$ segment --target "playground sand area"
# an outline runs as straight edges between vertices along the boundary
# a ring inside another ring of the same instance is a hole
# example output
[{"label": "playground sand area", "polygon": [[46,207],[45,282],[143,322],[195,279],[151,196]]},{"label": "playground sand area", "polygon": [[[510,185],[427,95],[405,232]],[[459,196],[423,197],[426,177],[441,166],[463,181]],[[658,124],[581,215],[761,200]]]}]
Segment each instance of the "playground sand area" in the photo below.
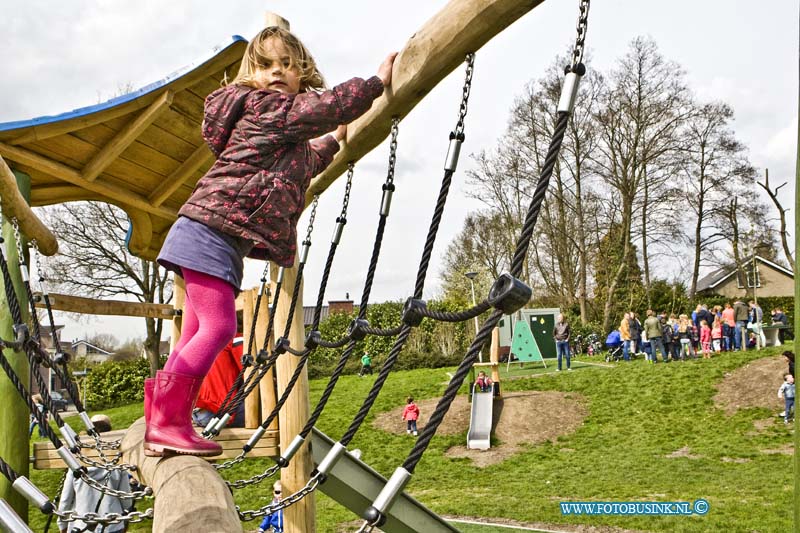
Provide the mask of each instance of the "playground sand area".
[{"label": "playground sand area", "polygon": [[777,391],[783,381],[783,374],[788,371],[788,365],[782,356],[774,356],[753,361],[725,375],[724,379],[717,385],[718,392],[713,399],[716,406],[724,411],[727,415],[731,416],[741,409],[754,408],[767,408],[773,410],[777,413],[783,410],[783,401],[777,397]]},{"label": "playground sand area", "polygon": [[[522,450],[525,445],[532,445],[547,441],[555,442],[558,437],[575,431],[588,415],[587,403],[581,394],[553,391],[504,392],[501,400],[495,403],[493,436],[495,441],[489,450],[468,450],[465,446],[454,446],[448,450],[447,457],[469,457],[476,467],[485,467],[499,463]],[[469,428],[470,406],[467,395],[459,395],[455,399],[436,433],[444,435],[454,435],[466,432]],[[403,406],[375,417],[374,426],[384,431],[395,434],[404,434],[407,428],[401,418]],[[420,409],[418,428],[422,430],[440,398],[430,398],[416,402]]]}]

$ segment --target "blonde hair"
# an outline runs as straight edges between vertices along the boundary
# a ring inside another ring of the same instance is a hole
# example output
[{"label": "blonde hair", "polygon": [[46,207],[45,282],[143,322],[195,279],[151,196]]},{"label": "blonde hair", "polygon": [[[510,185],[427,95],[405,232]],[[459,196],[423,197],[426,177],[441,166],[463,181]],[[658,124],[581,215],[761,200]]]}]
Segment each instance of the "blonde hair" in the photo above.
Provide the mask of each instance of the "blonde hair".
[{"label": "blonde hair", "polygon": [[287,49],[290,59],[290,67],[296,69],[299,73],[301,91],[318,90],[324,90],[326,86],[324,78],[317,68],[316,62],[308,50],[297,37],[287,30],[276,26],[266,27],[248,43],[237,74],[230,84],[256,87],[254,80],[255,73],[261,68],[266,57],[265,45],[268,40],[273,37],[280,40]]},{"label": "blonde hair", "polygon": [[678,331],[681,332],[686,332],[688,328],[689,324],[689,322],[688,315],[682,314],[681,314],[679,318],[679,326]]}]

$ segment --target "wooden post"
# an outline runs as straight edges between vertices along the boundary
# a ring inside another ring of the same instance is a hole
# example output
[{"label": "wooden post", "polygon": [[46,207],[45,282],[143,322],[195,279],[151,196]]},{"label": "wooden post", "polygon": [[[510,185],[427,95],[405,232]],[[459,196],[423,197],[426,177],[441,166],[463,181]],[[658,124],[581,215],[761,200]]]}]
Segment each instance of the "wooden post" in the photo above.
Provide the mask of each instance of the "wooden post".
[{"label": "wooden post", "polygon": [[[260,425],[261,419],[275,406],[274,371],[270,370],[262,379],[258,386],[245,399],[245,427],[253,429]],[[243,310],[244,346],[245,352],[250,345],[250,334],[254,317],[255,305],[259,288],[253,288],[243,292]],[[255,336],[252,355],[255,357],[263,345],[269,318],[269,301],[265,294],[261,302],[256,322]],[[253,373],[253,368],[246,370],[246,379]],[[270,429],[277,429],[277,419],[270,427]],[[272,345],[272,337],[268,342],[268,346]]]},{"label": "wooden post", "polygon": [[[0,375],[0,402],[4,407],[0,412],[0,456],[20,475],[28,476],[29,469],[28,456],[29,449],[28,428],[28,408],[10,380],[3,371]],[[4,212],[2,221],[3,253],[7,262],[24,320],[29,317],[28,306],[18,263],[18,252],[16,248],[13,228],[7,217],[10,213]],[[15,491],[4,476],[0,476],[0,497],[8,502],[19,516],[27,522],[28,510],[27,501]],[[7,349],[2,351],[26,389],[30,382],[29,366],[24,353]],[[14,322],[11,316],[9,305],[4,290],[0,300],[0,336],[4,339],[14,339],[13,327]],[[25,174],[14,172],[18,188],[27,202],[30,197],[30,177]]]},{"label": "wooden post", "polygon": [[[260,407],[262,419],[266,418],[273,410],[277,402],[277,397],[275,373],[275,365],[265,375],[259,383],[258,396],[260,399]],[[262,310],[259,317],[259,323],[257,329],[257,336],[262,339],[262,344],[268,325],[270,304],[276,293],[276,285],[270,280],[270,288],[267,295],[263,296],[262,306]],[[279,430],[279,417],[275,417],[267,429]],[[268,340],[268,346],[273,347],[276,338],[274,326],[273,331]]]},{"label": "wooden post", "polygon": [[[174,309],[181,312],[184,310],[185,300],[185,283],[182,277],[177,275],[173,274],[173,287]],[[173,317],[170,344],[170,352],[174,351],[176,345],[180,339],[182,324],[182,316],[177,314]]]},{"label": "wooden post", "polygon": [[[499,327],[495,327],[492,331],[490,350],[490,362],[492,363],[491,370],[492,374],[491,378],[494,383],[500,383],[499,364],[500,336],[500,331]],[[498,396],[503,392],[501,388],[501,392]]]},{"label": "wooden post", "polygon": [[[286,446],[300,433],[310,414],[308,378],[306,368],[302,373],[289,397],[280,412],[280,440],[282,447]],[[308,440],[294,457],[288,467],[281,470],[282,491],[286,494],[291,494],[302,488],[310,477],[313,466]],[[313,493],[286,509],[284,514],[287,532],[313,533],[315,529],[315,499]],[[276,311],[275,324],[276,336],[282,336],[286,322],[297,275],[297,257],[295,257],[295,267],[285,269],[280,298]],[[278,394],[282,394],[300,359],[287,352],[278,358],[276,366]],[[289,336],[290,345],[298,350],[304,346],[304,335],[302,290],[301,286]],[[278,268],[271,268],[271,277],[274,282],[277,278]]]},{"label": "wooden post", "polygon": [[290,22],[277,14],[272,12],[266,12],[264,20],[265,22],[265,27],[277,26],[288,31],[290,30]]}]

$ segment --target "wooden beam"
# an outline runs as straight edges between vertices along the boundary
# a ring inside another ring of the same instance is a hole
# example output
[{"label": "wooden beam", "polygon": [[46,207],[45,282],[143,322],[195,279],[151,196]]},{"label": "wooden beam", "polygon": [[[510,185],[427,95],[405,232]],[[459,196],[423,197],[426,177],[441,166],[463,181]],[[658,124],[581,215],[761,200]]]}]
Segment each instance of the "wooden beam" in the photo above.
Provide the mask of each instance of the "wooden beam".
[{"label": "wooden beam", "polygon": [[150,213],[164,219],[174,221],[177,217],[177,211],[159,206],[152,206],[147,199],[124,188],[98,181],[90,182],[83,179],[78,171],[62,163],[56,162],[29,150],[0,142],[0,155],[21,164],[27,165],[41,172],[96,193]]},{"label": "wooden beam", "polygon": [[21,232],[29,239],[36,240],[39,250],[43,255],[51,256],[58,252],[58,244],[55,236],[33,212],[21,194],[17,185],[16,178],[7,163],[0,156],[0,189],[2,193],[0,197],[0,205],[2,209],[3,217],[8,219],[16,218],[19,224]]},{"label": "wooden beam", "polygon": [[[467,53],[476,51],[492,38],[525,14],[540,4],[543,0],[452,0],[413,35],[395,60],[391,86],[373,105],[369,111],[347,127],[346,140],[330,165],[312,181],[306,195],[306,204],[310,205],[314,195],[322,193],[346,170],[349,162],[357,161],[381,143],[389,134],[393,117],[404,117],[445,77],[463,62]],[[453,126],[442,124],[442,129]]]},{"label": "wooden beam", "polygon": [[205,164],[213,160],[213,154],[207,146],[204,144],[199,147],[186,159],[149,195],[148,200],[154,207],[158,207],[189,179],[196,172]]},{"label": "wooden beam", "polygon": [[152,533],[168,533],[182,531],[234,532],[243,532],[242,524],[239,519],[231,491],[215,469],[201,457],[182,455],[167,457],[148,457],[144,455],[143,443],[145,426],[143,417],[129,428],[120,446],[125,463],[136,465],[141,481],[152,488],[154,495],[154,517],[152,527]]},{"label": "wooden beam", "polygon": [[144,130],[152,124],[164,110],[169,108],[174,97],[174,92],[167,90],[148,107],[122,129],[85,165],[81,174],[86,181],[92,182],[110,165],[116,160],[118,156],[134,142]]},{"label": "wooden beam", "polygon": [[[75,296],[71,295],[50,293],[49,298],[53,310],[85,314],[157,318],[171,320],[176,313],[172,305],[166,304],[155,304],[114,300],[100,300]],[[44,302],[38,301],[34,305],[38,308],[45,308]]]},{"label": "wooden beam", "polygon": [[[240,455],[244,446],[253,433],[252,429],[238,428],[224,428],[214,440],[222,446],[223,452],[221,456],[210,457],[205,460],[211,461],[232,459]],[[34,442],[33,451],[33,468],[38,469],[62,469],[67,467],[53,446],[49,441]],[[279,453],[277,430],[267,430],[264,435],[247,455],[251,458],[262,457],[277,457]],[[114,430],[103,434],[103,439],[108,441],[117,440],[125,437],[128,430]],[[83,454],[89,457],[97,459],[100,455],[96,449],[90,447],[83,449]],[[82,435],[84,442],[92,438]]]}]

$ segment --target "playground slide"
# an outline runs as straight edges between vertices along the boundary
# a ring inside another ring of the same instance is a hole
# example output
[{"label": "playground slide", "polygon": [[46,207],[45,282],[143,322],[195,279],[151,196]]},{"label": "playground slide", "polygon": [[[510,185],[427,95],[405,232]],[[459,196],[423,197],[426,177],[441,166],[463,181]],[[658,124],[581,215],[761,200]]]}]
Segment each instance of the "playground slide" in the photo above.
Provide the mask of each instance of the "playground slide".
[{"label": "playground slide", "polygon": [[490,436],[492,424],[493,411],[493,392],[477,392],[473,393],[470,423],[467,439],[467,449],[473,449],[485,450],[490,448]]},{"label": "playground slide", "polygon": [[[363,511],[371,504],[385,485],[387,480],[363,462],[355,458],[349,453],[345,453],[333,468],[325,482],[319,486],[319,490],[360,516]],[[387,533],[413,533],[417,532],[434,533],[458,533],[459,530],[452,526],[413,498],[403,492],[395,501],[390,509],[387,521],[380,529]],[[325,457],[335,442],[315,428],[312,435],[311,445],[313,459],[316,465]]]}]

